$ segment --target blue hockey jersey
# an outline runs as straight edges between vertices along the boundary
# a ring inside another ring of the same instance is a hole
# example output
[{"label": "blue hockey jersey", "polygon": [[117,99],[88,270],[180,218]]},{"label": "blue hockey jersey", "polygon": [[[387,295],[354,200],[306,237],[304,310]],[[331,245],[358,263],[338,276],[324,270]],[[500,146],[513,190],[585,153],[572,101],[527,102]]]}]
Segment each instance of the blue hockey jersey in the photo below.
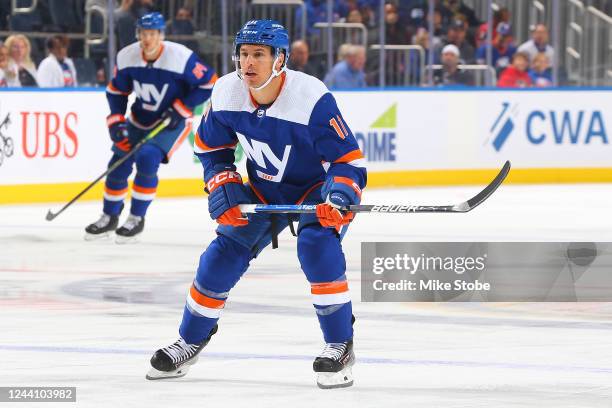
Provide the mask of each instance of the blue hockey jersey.
[{"label": "blue hockey jersey", "polygon": [[185,117],[191,116],[191,111],[194,107],[203,103],[209,98],[217,77],[213,69],[203,64],[191,50],[180,44],[164,41],[158,58],[153,62],[147,62],[143,57],[141,48],[138,42],[132,44],[124,48],[118,53],[116,70],[113,78],[107,87],[106,92],[111,112],[111,117],[125,114],[127,108],[128,96],[131,92],[135,93],[136,99],[131,108],[131,122],[136,126],[147,129],[155,126],[160,120],[161,115],[172,105]]},{"label": "blue hockey jersey", "polygon": [[252,97],[248,88],[235,72],[226,75],[218,80],[212,92],[210,108],[205,113],[195,138],[194,151],[203,164],[205,181],[212,177],[215,166],[234,164],[234,150],[239,142],[246,155],[249,181],[253,189],[262,202],[272,204],[287,204],[300,203],[310,191],[320,185],[328,176],[348,177],[362,189],[366,184],[365,160],[353,135],[342,117],[334,98],[324,84],[316,78],[297,71],[288,70],[283,75],[283,83],[277,99],[270,106],[259,106]]}]

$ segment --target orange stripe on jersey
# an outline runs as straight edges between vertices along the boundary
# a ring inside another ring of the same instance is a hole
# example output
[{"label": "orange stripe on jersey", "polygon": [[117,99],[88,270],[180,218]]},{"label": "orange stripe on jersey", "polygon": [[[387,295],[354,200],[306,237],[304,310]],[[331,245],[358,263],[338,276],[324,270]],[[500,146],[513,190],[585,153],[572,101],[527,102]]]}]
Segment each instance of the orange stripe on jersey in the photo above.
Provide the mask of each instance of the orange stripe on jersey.
[{"label": "orange stripe on jersey", "polygon": [[233,144],[221,145],[222,146],[211,147],[205,144],[203,140],[201,138],[198,132],[196,132],[194,140],[195,144],[201,149],[205,151],[217,150],[225,148],[233,148],[236,146],[237,142]]},{"label": "orange stripe on jersey", "polygon": [[345,136],[337,122],[335,118],[331,118],[333,119],[330,119],[329,123],[334,129],[338,135],[341,139],[345,139]]},{"label": "orange stripe on jersey", "polygon": [[120,190],[114,190],[105,186],[104,188],[104,192],[109,195],[118,196],[125,194],[128,191],[127,187]]},{"label": "orange stripe on jersey", "polygon": [[209,81],[206,85],[211,85],[215,84],[218,79],[219,78],[217,74],[216,73],[214,74],[213,75]]},{"label": "orange stripe on jersey", "polygon": [[323,182],[318,182],[320,183],[317,183],[307,190],[305,194],[295,203],[298,204],[302,204],[302,203],[306,198],[314,189],[323,184]]},{"label": "orange stripe on jersey", "polygon": [[223,309],[225,302],[224,300],[215,299],[204,295],[197,291],[197,289],[192,285],[190,289],[190,295],[193,300],[200,305],[209,308],[218,309]]},{"label": "orange stripe on jersey", "polygon": [[133,190],[139,193],[146,194],[150,194],[155,193],[157,188],[155,187],[144,187],[134,184],[133,186]]},{"label": "orange stripe on jersey", "polygon": [[362,153],[359,149],[356,149],[342,156],[334,161],[334,163],[348,163],[354,160],[365,158],[364,157]]},{"label": "orange stripe on jersey", "polygon": [[120,94],[125,96],[129,95],[129,92],[125,92],[120,90],[112,85],[112,82],[109,82],[107,86],[107,90],[111,92],[111,93],[115,93]]},{"label": "orange stripe on jersey", "polygon": [[260,192],[250,183],[247,183],[258,198],[263,204],[268,204],[268,203]]},{"label": "orange stripe on jersey", "polygon": [[311,284],[311,294],[333,294],[340,293],[348,291],[348,281],[340,281],[336,282],[321,283]]},{"label": "orange stripe on jersey", "polygon": [[336,183],[340,183],[345,184],[353,189],[358,196],[361,197],[361,189],[360,189],[358,184],[352,179],[347,177],[335,176],[334,178],[334,182]]},{"label": "orange stripe on jersey", "polygon": [[167,155],[169,160],[177,149],[178,149],[187,137],[191,131],[192,129],[191,125],[189,124],[187,125],[186,125],[183,131],[177,139]]}]

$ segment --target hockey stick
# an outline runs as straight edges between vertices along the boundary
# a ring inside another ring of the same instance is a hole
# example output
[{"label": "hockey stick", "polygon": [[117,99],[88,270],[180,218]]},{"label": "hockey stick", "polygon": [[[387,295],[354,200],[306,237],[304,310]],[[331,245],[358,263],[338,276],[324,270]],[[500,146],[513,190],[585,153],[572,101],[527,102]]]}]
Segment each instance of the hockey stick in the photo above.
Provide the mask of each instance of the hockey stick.
[{"label": "hockey stick", "polygon": [[[502,183],[509,173],[511,165],[507,160],[504,165],[493,181],[475,196],[464,202],[454,205],[435,206],[391,204],[381,205],[352,205],[344,209],[344,211],[374,213],[462,213],[469,212],[487,199]],[[240,206],[241,212],[245,214],[252,213],[316,213],[316,205],[276,205],[254,204],[244,204]]]},{"label": "hockey stick", "polygon": [[51,221],[64,211],[88,191],[103,178],[118,167],[137,152],[144,144],[156,136],[170,123],[171,119],[170,118],[166,118],[158,125],[144,138],[137,143],[127,154],[117,161],[83,190],[72,199],[57,212],[53,213],[50,209],[46,216],[46,221]]}]

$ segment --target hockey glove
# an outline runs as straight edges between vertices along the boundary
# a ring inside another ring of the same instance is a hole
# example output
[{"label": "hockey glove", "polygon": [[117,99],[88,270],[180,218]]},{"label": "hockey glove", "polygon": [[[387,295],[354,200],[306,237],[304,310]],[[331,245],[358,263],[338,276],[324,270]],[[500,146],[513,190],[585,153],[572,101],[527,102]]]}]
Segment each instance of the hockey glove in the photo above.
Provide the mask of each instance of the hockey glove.
[{"label": "hockey glove", "polygon": [[338,230],[343,226],[351,222],[354,217],[354,213],[347,211],[342,211],[341,209],[360,202],[361,190],[357,184],[350,178],[336,176],[326,180],[322,188],[322,197],[325,201],[325,203],[317,205],[316,213],[320,223],[323,227],[334,228]]},{"label": "hockey glove", "polygon": [[116,147],[122,151],[127,152],[131,149],[131,145],[128,138],[128,129],[126,121],[123,115],[115,114],[117,115],[111,115],[107,117],[107,123],[109,130],[110,137]]},{"label": "hockey glove", "polygon": [[171,107],[168,108],[164,115],[164,117],[170,118],[171,120],[167,127],[169,129],[174,129],[178,127],[185,120],[193,116],[192,111],[188,108],[177,98],[173,103]]},{"label": "hockey glove", "polygon": [[224,170],[216,174],[207,181],[207,188],[209,192],[208,203],[208,207],[211,218],[216,220],[219,224],[235,226],[235,227],[248,225],[248,220],[240,211],[238,205],[249,203],[250,201],[246,188],[243,184],[240,174],[231,170]]}]

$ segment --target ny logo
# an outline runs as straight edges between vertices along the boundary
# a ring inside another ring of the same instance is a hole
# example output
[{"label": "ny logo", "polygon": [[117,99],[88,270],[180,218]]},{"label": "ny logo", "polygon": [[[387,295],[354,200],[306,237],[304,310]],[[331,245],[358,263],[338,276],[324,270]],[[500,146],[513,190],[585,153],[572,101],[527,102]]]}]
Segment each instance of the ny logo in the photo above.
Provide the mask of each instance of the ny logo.
[{"label": "ny logo", "polygon": [[143,110],[144,109],[151,111],[157,111],[159,107],[165,96],[168,89],[168,84],[164,84],[161,92],[152,84],[145,83],[141,84],[137,81],[133,81],[133,88],[134,92],[142,101]]},{"label": "ny logo", "polygon": [[289,159],[291,146],[286,144],[282,159],[279,159],[274,153],[267,143],[262,142],[252,139],[252,145],[244,135],[237,132],[237,136],[242,147],[249,160],[254,161],[259,167],[267,170],[266,159],[271,165],[275,167],[277,171],[277,175],[271,175],[256,169],[256,174],[263,179],[274,182],[281,182],[285,170]]}]

